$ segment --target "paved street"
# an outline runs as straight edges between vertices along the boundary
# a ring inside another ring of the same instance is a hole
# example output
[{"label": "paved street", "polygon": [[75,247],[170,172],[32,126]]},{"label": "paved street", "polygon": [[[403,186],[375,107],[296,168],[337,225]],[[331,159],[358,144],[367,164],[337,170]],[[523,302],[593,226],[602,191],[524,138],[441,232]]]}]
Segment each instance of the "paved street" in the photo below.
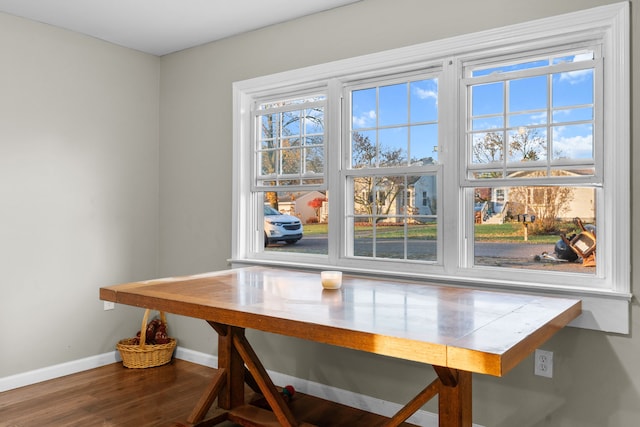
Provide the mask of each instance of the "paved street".
[{"label": "paved street", "polygon": [[[475,263],[479,265],[546,270],[580,272],[589,274],[594,273],[595,269],[587,268],[578,263],[538,261],[534,258],[545,252],[553,254],[554,247],[550,244],[512,243],[493,243],[483,242],[475,245]],[[327,254],[327,236],[306,236],[294,245],[276,244],[269,245],[266,250],[273,251]],[[407,259],[417,260],[436,261],[436,242],[432,240],[411,240],[407,248]],[[404,252],[402,241],[397,239],[381,239],[376,242],[376,256],[384,258],[403,258]],[[358,256],[373,256],[372,238],[356,239],[354,253]]]},{"label": "paved street", "polygon": [[[524,243],[477,243],[475,249],[475,256],[481,257],[519,258],[517,259],[531,258],[544,252],[553,252],[553,245],[547,244],[532,244]],[[317,253],[327,253],[327,236],[306,236],[294,245],[286,245],[282,243],[269,245],[268,250],[274,250],[292,252]],[[410,240],[407,248],[409,257],[421,256],[435,256],[436,250],[436,240]],[[378,239],[376,249],[378,253],[394,254],[403,253],[402,240],[396,239]],[[356,239],[354,253],[363,255],[372,251],[372,238]]]}]

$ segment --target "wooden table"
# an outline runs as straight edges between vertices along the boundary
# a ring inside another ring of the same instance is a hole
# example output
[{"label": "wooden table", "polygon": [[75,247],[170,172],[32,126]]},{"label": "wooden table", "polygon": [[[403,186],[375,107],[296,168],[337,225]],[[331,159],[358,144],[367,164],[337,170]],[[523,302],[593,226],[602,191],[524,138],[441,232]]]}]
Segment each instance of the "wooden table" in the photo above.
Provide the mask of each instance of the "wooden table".
[{"label": "wooden table", "polygon": [[[438,395],[439,423],[441,427],[470,427],[472,423],[472,373],[503,376],[558,331],[581,314],[581,302],[577,300],[468,289],[421,282],[411,282],[353,276],[345,276],[340,290],[322,290],[319,273],[260,267],[250,267],[207,274],[145,281],[100,288],[100,298],[107,301],[153,309],[206,320],[218,334],[218,372],[184,425],[208,426],[229,419],[244,425],[306,426],[304,416],[296,419],[282,395],[274,385],[245,336],[245,328],[286,335],[432,365],[438,377],[393,417],[386,421],[385,426],[398,426],[434,396]],[[245,382],[263,395],[271,408],[270,417],[245,404],[244,390]],[[216,398],[224,413],[215,419],[204,419]]]}]

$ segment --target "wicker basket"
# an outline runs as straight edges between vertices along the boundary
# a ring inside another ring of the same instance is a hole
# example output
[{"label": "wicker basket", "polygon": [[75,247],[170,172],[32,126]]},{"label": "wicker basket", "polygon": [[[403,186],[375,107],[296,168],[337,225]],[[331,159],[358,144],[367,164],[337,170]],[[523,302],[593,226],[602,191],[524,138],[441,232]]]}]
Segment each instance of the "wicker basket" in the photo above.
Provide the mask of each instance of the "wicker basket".
[{"label": "wicker basket", "polygon": [[[135,344],[134,338],[121,339],[116,346],[120,353],[124,366],[128,368],[146,368],[164,365],[170,362],[177,343],[176,339],[170,338],[169,343],[149,345],[145,343],[146,339],[146,328],[150,310],[146,309],[142,322],[139,344]],[[160,312],[161,321],[166,324],[165,312]]]}]

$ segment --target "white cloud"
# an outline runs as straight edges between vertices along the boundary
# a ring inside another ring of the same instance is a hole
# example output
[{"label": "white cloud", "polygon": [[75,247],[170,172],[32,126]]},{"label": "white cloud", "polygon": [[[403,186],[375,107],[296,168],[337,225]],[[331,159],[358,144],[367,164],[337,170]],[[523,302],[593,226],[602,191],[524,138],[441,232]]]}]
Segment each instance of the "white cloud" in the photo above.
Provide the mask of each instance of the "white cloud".
[{"label": "white cloud", "polygon": [[437,102],[437,91],[423,89],[418,87],[415,90],[416,95],[421,99],[435,99]]},{"label": "white cloud", "polygon": [[371,110],[367,112],[363,112],[359,117],[353,116],[352,121],[355,128],[371,127],[375,126],[376,114],[375,110]]},{"label": "white cloud", "polygon": [[553,150],[555,155],[559,155],[560,157],[572,159],[588,159],[593,157],[593,139],[591,135],[585,136],[578,136],[554,138]]},{"label": "white cloud", "polygon": [[588,78],[592,76],[593,71],[590,68],[585,70],[581,70],[566,72],[560,74],[560,82],[567,82],[572,85],[584,82]]}]

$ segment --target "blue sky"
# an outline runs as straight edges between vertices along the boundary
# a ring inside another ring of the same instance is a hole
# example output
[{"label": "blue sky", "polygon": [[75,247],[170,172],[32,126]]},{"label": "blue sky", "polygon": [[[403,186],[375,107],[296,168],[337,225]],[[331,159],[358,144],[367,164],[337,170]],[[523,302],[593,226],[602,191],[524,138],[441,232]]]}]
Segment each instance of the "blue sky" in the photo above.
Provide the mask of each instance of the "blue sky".
[{"label": "blue sky", "polygon": [[[352,92],[352,122],[353,130],[365,135],[375,144],[377,135],[383,147],[390,149],[403,149],[404,154],[414,159],[420,159],[430,157],[436,158],[438,153],[433,150],[438,140],[438,83],[436,78],[405,83],[383,86],[379,87],[379,105],[376,100],[376,87]],[[377,133],[371,129],[377,126],[383,128]],[[412,143],[408,145],[409,138]],[[406,150],[411,150],[409,155]]]},{"label": "blue sky", "polygon": [[[550,86],[546,75],[529,77],[473,86],[471,113],[474,118],[472,129],[478,131],[489,131],[506,129],[511,132],[524,128],[536,129],[538,135],[546,138],[551,131],[552,151],[557,158],[584,159],[593,159],[593,107],[594,97],[593,88],[594,70],[586,69],[552,74]],[[436,146],[438,137],[438,79],[429,79],[379,87],[379,104],[376,103],[376,87],[352,91],[352,129],[366,136],[374,143],[379,136],[381,145],[387,148],[401,148],[405,151],[410,150],[409,156],[414,159],[429,157],[437,158]],[[593,58],[593,53],[560,57],[474,71],[473,76],[489,75],[497,72],[504,73],[546,66],[550,63],[579,62]],[[377,133],[373,130],[376,126],[383,128]],[[509,95],[505,102],[506,90]]]}]

